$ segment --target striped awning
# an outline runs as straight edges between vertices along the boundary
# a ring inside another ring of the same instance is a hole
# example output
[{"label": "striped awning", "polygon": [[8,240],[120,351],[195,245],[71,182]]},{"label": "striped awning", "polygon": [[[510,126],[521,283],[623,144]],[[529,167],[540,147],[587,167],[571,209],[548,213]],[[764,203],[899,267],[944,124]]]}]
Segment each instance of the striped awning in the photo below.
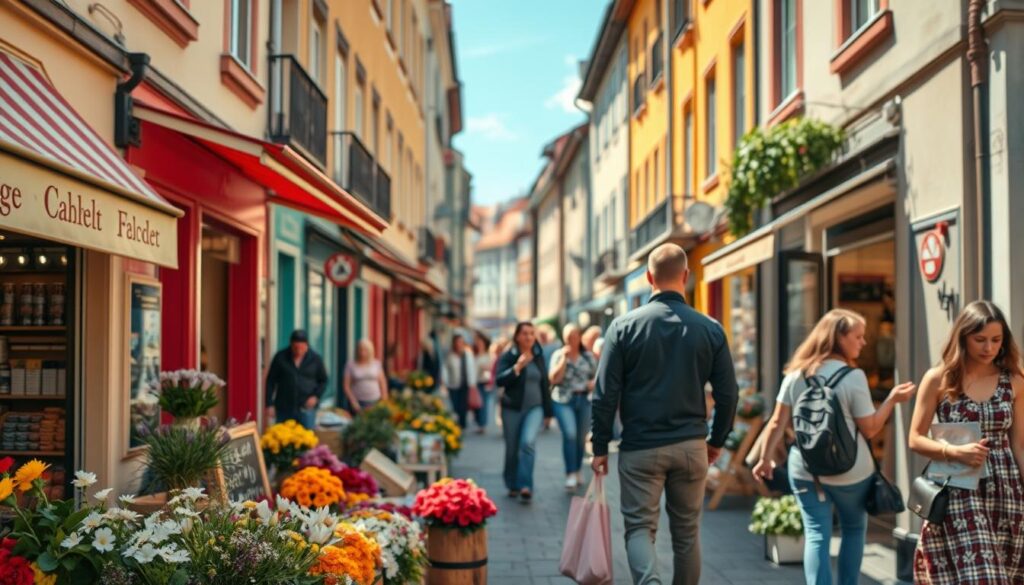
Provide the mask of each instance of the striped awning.
[{"label": "striped awning", "polygon": [[0,52],[0,227],[70,244],[99,250],[173,267],[177,266],[176,219],[184,214],[162,198],[128,166],[124,159],[93,130],[53,85],[43,71],[12,55]]}]

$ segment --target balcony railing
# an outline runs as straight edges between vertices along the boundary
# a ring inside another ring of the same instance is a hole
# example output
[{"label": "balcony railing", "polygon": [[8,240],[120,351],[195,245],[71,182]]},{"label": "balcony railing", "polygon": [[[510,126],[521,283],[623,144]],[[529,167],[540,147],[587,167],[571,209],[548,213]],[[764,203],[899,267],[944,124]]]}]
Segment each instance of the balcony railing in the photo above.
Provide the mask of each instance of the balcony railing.
[{"label": "balcony railing", "polygon": [[439,260],[438,247],[438,239],[430,228],[421,225],[418,231],[418,253],[420,261],[430,264],[434,264]]},{"label": "balcony railing", "polygon": [[646,85],[644,82],[645,77],[644,72],[637,73],[637,75],[633,83],[632,91],[633,103],[633,112],[635,116],[645,105],[646,91]]},{"label": "balcony railing", "polygon": [[288,144],[296,147],[308,157],[321,166],[326,165],[327,133],[327,97],[293,55],[276,55],[271,58],[271,66],[275,73],[272,77],[274,84],[271,88],[272,96],[271,140],[278,143]]},{"label": "balcony railing", "polygon": [[360,199],[388,222],[391,218],[391,181],[389,176],[377,163],[358,137],[352,132],[333,132],[335,143],[335,159],[334,180],[350,193]]},{"label": "balcony railing", "polygon": [[667,207],[669,200],[665,199],[660,203],[635,227],[631,230],[630,237],[630,253],[634,253],[642,249],[664,233],[668,227],[668,222]]},{"label": "balcony railing", "polygon": [[663,50],[663,34],[659,33],[651,48],[650,61],[651,65],[650,69],[651,71],[650,82],[652,85],[656,83],[663,73],[663,69],[664,61],[662,52]]}]

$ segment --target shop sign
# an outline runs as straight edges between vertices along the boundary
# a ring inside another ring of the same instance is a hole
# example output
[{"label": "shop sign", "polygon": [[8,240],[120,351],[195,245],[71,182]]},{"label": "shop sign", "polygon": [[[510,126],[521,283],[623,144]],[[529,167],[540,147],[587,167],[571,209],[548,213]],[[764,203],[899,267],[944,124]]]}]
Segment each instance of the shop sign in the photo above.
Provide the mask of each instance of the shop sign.
[{"label": "shop sign", "polygon": [[775,246],[775,237],[773,232],[767,235],[742,245],[724,256],[711,261],[704,265],[703,272],[703,280],[707,282],[713,282],[728,275],[759,264],[773,257]]},{"label": "shop sign", "polygon": [[933,283],[937,281],[941,275],[943,269],[945,258],[945,247],[942,233],[938,228],[924,234],[920,244],[919,257],[920,268],[922,275],[929,283]]},{"label": "shop sign", "polygon": [[0,151],[0,228],[80,247],[88,248],[173,268],[177,267],[177,236],[176,217],[121,195]]},{"label": "shop sign", "polygon": [[340,252],[333,255],[326,260],[324,267],[325,273],[330,281],[337,287],[347,287],[354,281],[359,272],[359,265],[357,260],[350,254]]}]

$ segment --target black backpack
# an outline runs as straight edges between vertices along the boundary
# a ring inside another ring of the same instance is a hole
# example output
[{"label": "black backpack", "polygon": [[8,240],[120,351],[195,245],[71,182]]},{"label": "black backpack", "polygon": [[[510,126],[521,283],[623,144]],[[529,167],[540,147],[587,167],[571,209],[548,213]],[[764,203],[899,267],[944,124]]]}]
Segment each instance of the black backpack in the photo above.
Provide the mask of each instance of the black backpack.
[{"label": "black backpack", "polygon": [[806,388],[794,402],[792,416],[797,443],[808,471],[814,476],[833,476],[847,472],[855,465],[857,453],[857,441],[846,422],[841,404],[834,389],[853,368],[844,366],[827,380],[820,376],[805,377]]}]

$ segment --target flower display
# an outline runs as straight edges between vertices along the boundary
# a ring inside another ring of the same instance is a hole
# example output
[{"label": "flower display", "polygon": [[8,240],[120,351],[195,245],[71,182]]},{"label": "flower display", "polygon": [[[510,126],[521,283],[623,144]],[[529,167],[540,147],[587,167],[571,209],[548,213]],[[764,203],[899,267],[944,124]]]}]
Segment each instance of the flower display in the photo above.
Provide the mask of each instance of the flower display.
[{"label": "flower display", "polygon": [[381,557],[380,548],[374,539],[365,535],[355,526],[348,524],[339,524],[333,532],[337,542],[322,548],[317,563],[308,571],[313,575],[322,575],[324,585],[346,585],[350,582],[359,585],[373,585]]},{"label": "flower display", "polygon": [[419,582],[428,563],[426,555],[424,538],[418,524],[403,516],[379,509],[368,507],[349,514],[346,519],[362,532],[374,538],[380,548],[381,554],[382,576],[384,585],[400,585]]},{"label": "flower display", "polygon": [[293,419],[273,425],[261,436],[261,447],[264,453],[264,458],[268,465],[274,465],[281,469],[292,467],[296,459],[304,452],[317,446],[319,441],[315,433],[303,427]]},{"label": "flower display", "polygon": [[417,417],[408,424],[409,429],[422,432],[438,434],[443,437],[445,445],[445,452],[449,455],[456,455],[461,449],[461,430],[457,423],[451,418],[447,416],[438,414],[428,414],[424,413]]},{"label": "flower display", "polygon": [[226,383],[214,374],[197,370],[179,370],[167,372],[161,372],[158,379],[151,383],[150,392],[158,396],[161,409],[177,418],[192,418],[205,415],[209,409],[217,405],[219,393]]},{"label": "flower display", "polygon": [[356,510],[363,509],[371,509],[389,512],[389,513],[401,515],[407,519],[412,520],[414,515],[412,510],[410,507],[402,505],[397,505],[390,502],[364,502],[355,507]]},{"label": "flower display", "polygon": [[344,503],[347,508],[379,494],[379,487],[371,475],[357,468],[348,466],[341,462],[326,445],[319,445],[302,454],[299,458],[297,466],[299,470],[309,467],[317,468],[326,470],[341,481],[345,494]]},{"label": "flower display", "polygon": [[280,490],[280,496],[304,506],[313,506],[318,508],[343,504],[347,501],[346,494],[342,481],[333,475],[329,470],[316,467],[306,467],[285,479]]},{"label": "flower display", "polygon": [[444,478],[418,493],[414,501],[413,511],[416,516],[423,518],[428,525],[474,530],[483,526],[487,519],[497,514],[497,507],[482,488],[478,487],[472,480]]},{"label": "flower display", "polygon": [[35,578],[35,573],[30,562],[25,557],[14,554],[15,543],[14,539],[8,538],[4,538],[0,545],[0,585],[33,585]]},{"label": "flower display", "polygon": [[434,378],[425,372],[417,370],[409,373],[406,379],[406,383],[409,388],[419,391],[433,388],[435,382]]}]

